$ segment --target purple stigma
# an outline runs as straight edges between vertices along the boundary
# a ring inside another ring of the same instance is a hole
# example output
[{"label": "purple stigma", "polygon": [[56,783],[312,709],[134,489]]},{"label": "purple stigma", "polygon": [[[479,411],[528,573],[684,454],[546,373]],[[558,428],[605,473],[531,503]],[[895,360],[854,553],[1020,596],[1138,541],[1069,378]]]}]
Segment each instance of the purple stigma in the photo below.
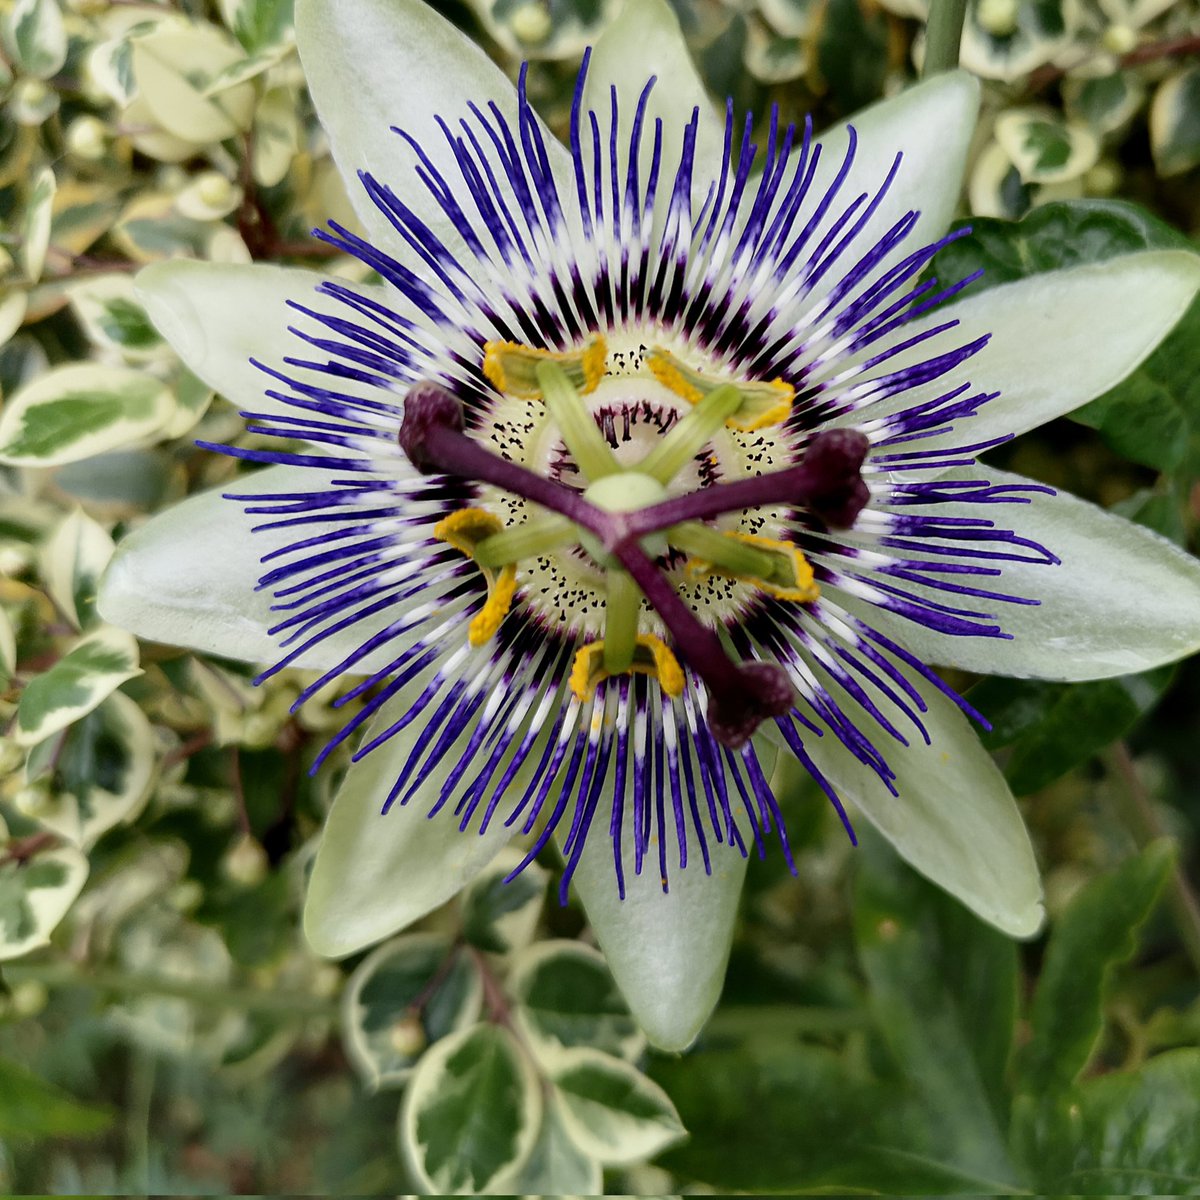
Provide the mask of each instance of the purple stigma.
[{"label": "purple stigma", "polygon": [[645,554],[639,539],[680,522],[704,519],[757,506],[786,504],[804,508],[830,526],[851,526],[870,496],[860,471],[870,445],[866,436],[854,430],[825,431],[812,439],[800,464],[752,479],[711,486],[631,512],[608,512],[559,482],[545,478],[485,447],[465,432],[463,404],[448,390],[429,382],[415,385],[407,396],[398,442],[416,469],[425,474],[444,473],[491,484],[562,515],[597,538],[632,576],[669,631],[684,660],[704,681],[710,695],[708,722],[715,739],[732,750],[742,747],[761,722],[787,714],[796,701],[788,673],[776,663],[732,661],[719,636],[697,619],[660,567]]},{"label": "purple stigma", "polygon": [[464,431],[465,423],[462,403],[450,392],[430,382],[422,382],[414,386],[407,394],[404,404],[404,414],[398,437],[400,446],[414,467],[422,474],[434,474],[441,469],[436,457],[430,450],[430,436],[435,429],[443,429],[458,433]]},{"label": "purple stigma", "polygon": [[861,468],[870,446],[869,439],[857,430],[837,429],[819,433],[809,444],[802,464],[811,476],[805,505],[828,526],[836,528],[850,528],[870,498],[870,490],[861,476]]}]

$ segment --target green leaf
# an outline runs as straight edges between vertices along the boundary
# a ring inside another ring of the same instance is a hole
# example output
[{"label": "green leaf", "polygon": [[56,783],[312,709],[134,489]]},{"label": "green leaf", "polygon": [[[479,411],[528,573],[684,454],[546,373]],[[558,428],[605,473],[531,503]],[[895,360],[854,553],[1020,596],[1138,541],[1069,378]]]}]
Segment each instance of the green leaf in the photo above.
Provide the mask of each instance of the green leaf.
[{"label": "green leaf", "polygon": [[603,1184],[602,1171],[598,1162],[583,1152],[571,1139],[566,1130],[561,1113],[561,1101],[551,1092],[545,1102],[542,1124],[531,1155],[519,1173],[506,1182],[514,1194],[556,1196],[592,1196],[601,1194]]},{"label": "green leaf", "polygon": [[27,859],[17,860],[6,858],[4,845],[0,845],[0,960],[14,958],[47,944],[51,933],[64,917],[82,888],[88,873],[88,860],[75,849],[66,847],[42,851]]},{"label": "green leaf", "polygon": [[1200,66],[1190,65],[1175,72],[1159,85],[1150,109],[1149,124],[1152,151],[1159,175],[1170,176],[1181,174],[1200,164]]},{"label": "green leaf", "polygon": [[22,693],[17,709],[16,740],[23,745],[32,745],[51,736],[93,710],[123,683],[139,674],[137,643],[131,635],[110,627],[102,627],[80,640],[48,670],[31,680]]},{"label": "green leaf", "polygon": [[1170,666],[1142,674],[1069,684],[995,677],[985,680],[971,691],[971,701],[992,725],[992,730],[981,737],[988,749],[1012,747],[1004,773],[1016,795],[1025,795],[1038,791],[1091,758],[1129,730],[1158,701],[1174,674]]},{"label": "green leaf", "polygon": [[1034,1097],[1022,1097],[1026,1109],[1040,1108],[1030,1160],[1041,1193],[1063,1195],[1196,1195],[1200,1188],[1200,1052],[1194,1047],[1160,1054],[1134,1072],[1118,1072],[1090,1081],[1053,1104],[1038,1104]]},{"label": "green leaf", "polygon": [[53,206],[57,187],[56,179],[52,169],[46,166],[36,175],[27,200],[20,256],[21,265],[27,278],[35,283],[41,278],[51,235]]},{"label": "green leaf", "polygon": [[1099,431],[1106,443],[1121,455],[1162,471],[1177,471],[1189,477],[1200,473],[1200,299],[1194,302],[1174,330],[1136,370],[1114,388],[1073,413],[1072,418]]},{"label": "green leaf", "polygon": [[5,17],[0,31],[4,46],[13,60],[13,64],[23,73],[46,79],[58,72],[66,61],[67,39],[61,11],[56,0],[15,0]]},{"label": "green leaf", "polygon": [[0,688],[6,688],[16,667],[17,653],[15,633],[8,612],[0,607]]},{"label": "green leaf", "polygon": [[910,1093],[897,1081],[881,1082],[828,1049],[785,1038],[763,1039],[734,1048],[701,1048],[681,1058],[654,1057],[649,1070],[677,1107],[690,1140],[664,1154],[660,1164],[685,1179],[697,1180],[721,1192],[880,1192],[891,1195],[1006,1192],[1007,1184],[965,1173],[931,1153],[935,1119],[915,1106]]},{"label": "green leaf", "polygon": [[39,557],[42,576],[47,591],[64,614],[79,628],[86,628],[96,622],[95,599],[100,576],[114,553],[114,543],[107,532],[79,508],[62,520],[42,547]]},{"label": "green leaf", "polygon": [[92,846],[105,832],[136,817],[148,797],[153,782],[156,753],[153,727],[137,703],[120,692],[114,692],[95,710],[70,727],[61,739],[50,737],[31,749],[26,767],[26,777],[33,781],[46,772],[46,795],[35,811],[23,809],[42,824],[85,850]]},{"label": "green leaf", "polygon": [[15,1063],[0,1060],[0,1137],[77,1137],[100,1133],[112,1126],[115,1114],[109,1109],[80,1102],[61,1090],[45,1082]]},{"label": "green leaf", "polygon": [[467,886],[461,897],[463,935],[470,944],[487,953],[506,954],[525,948],[532,940],[543,905],[548,873],[533,863],[508,883],[504,879],[525,857],[514,848],[507,848]]},{"label": "green leaf", "polygon": [[54,368],[13,395],[0,416],[0,461],[9,465],[45,467],[67,463],[151,440],[174,410],[169,392],[159,380],[131,368],[78,364]]},{"label": "green leaf", "polygon": [[166,343],[154,328],[144,308],[136,296],[133,280],[127,272],[85,279],[70,289],[71,304],[89,339],[100,348],[115,350],[128,361],[135,362],[161,357]]},{"label": "green leaf", "polygon": [[944,1157],[966,1172],[996,1179],[1014,1178],[1000,1122],[1007,1105],[1004,1076],[1013,1040],[1017,993],[1017,960],[1013,943],[916,875],[874,839],[863,841],[856,888],[855,928],[860,960],[870,983],[873,1012],[896,1061],[936,1118]]},{"label": "green leaf", "polygon": [[563,940],[540,942],[514,959],[509,987],[515,1003],[514,1015],[517,1026],[536,1053],[547,1062],[556,1062],[564,1048],[589,1047],[620,1057],[634,1059],[646,1043],[599,952],[581,943]]},{"label": "green leaf", "polygon": [[292,36],[294,27],[294,0],[220,0],[219,6],[226,24],[246,49],[252,52],[275,46]]},{"label": "green leaf", "polygon": [[1087,1066],[1102,1033],[1104,991],[1113,968],[1133,955],[1137,932],[1152,909],[1172,867],[1174,853],[1171,841],[1165,839],[1156,842],[1112,872],[1094,879],[1075,896],[1053,930],[1034,997],[1031,1015],[1032,1038],[1020,1056],[1020,1090],[1036,1097],[1067,1088]]},{"label": "green leaf", "polygon": [[840,111],[853,112],[875,101],[882,94],[882,83],[887,70],[888,27],[883,14],[877,9],[868,9],[854,0],[835,0],[825,7],[817,49],[817,61],[822,76],[828,85]]},{"label": "green leaf", "polygon": [[1138,205],[1114,200],[1058,201],[1038,207],[1018,222],[976,217],[967,222],[972,231],[936,254],[931,271],[944,281],[960,280],[980,269],[984,274],[960,294],[970,296],[995,286],[1054,270],[1098,262],[1145,250],[1190,248],[1183,235]]},{"label": "green leaf", "polygon": [[593,1049],[582,1047],[562,1052],[551,1074],[562,1108],[563,1124],[575,1145],[605,1166],[624,1166],[649,1159],[686,1135],[673,1104],[660,1087],[626,1062]]},{"label": "green leaf", "polygon": [[542,1116],[542,1098],[538,1079],[509,1031],[494,1025],[479,1025],[442,1040],[423,1056],[412,1075],[400,1114],[401,1147],[420,1187],[436,1193],[485,1193],[501,1190],[502,1181],[520,1171],[532,1153]]},{"label": "green leaf", "polygon": [[347,1054],[369,1087],[374,1089],[406,1082],[413,1067],[430,1044],[475,1022],[482,1010],[482,979],[472,956],[437,934],[404,935],[380,946],[356,968],[343,994],[342,1027]]}]

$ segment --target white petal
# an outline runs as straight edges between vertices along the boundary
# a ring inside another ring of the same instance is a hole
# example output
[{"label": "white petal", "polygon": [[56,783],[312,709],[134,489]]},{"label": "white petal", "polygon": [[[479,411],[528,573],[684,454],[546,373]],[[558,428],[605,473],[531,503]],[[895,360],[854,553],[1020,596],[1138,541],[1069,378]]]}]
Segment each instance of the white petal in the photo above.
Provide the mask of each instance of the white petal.
[{"label": "white petal", "polygon": [[[849,141],[848,126],[853,126],[858,138],[854,161],[821,228],[828,228],[847,206],[861,194],[873,198],[887,176],[897,152],[903,156],[894,181],[847,254],[854,257],[866,251],[910,210],[920,213],[915,229],[882,262],[890,265],[943,235],[957,208],[979,101],[979,83],[964,71],[944,72],[884,101],[876,103],[821,135],[821,160],[809,195],[820,198],[840,170]],[[826,293],[845,271],[829,271],[811,292],[814,297]]]},{"label": "white petal", "polygon": [[[611,843],[606,830],[597,825],[591,831],[572,881],[616,981],[633,1014],[651,1042],[662,1050],[683,1050],[695,1039],[717,1002],[724,981],[746,862],[735,849],[711,845],[712,876],[706,875],[697,857],[685,870],[673,870],[665,895],[654,862],[647,862],[639,876],[628,865],[625,872],[626,899],[619,899]],[[625,820],[626,864],[634,862],[630,820]]]},{"label": "white petal", "polygon": [[[402,260],[410,256],[400,236],[369,199],[356,177],[361,169],[397,189],[405,201],[456,253],[463,245],[460,235],[416,176],[417,157],[392,127],[401,128],[416,140],[449,182],[459,174],[451,151],[434,117],[442,117],[453,130],[460,118],[469,116],[468,103],[473,100],[486,114],[492,100],[515,129],[516,101],[513,85],[478,46],[421,0],[299,0],[296,7],[298,46],[313,99],[357,213],[376,244]],[[571,158],[553,136],[544,131],[548,153],[565,202],[573,195]],[[462,185],[455,192],[467,195]]]},{"label": "white petal", "polygon": [[[316,468],[270,467],[225,486],[196,495],[156,516],[121,542],[101,582],[97,607],[105,620],[142,638],[256,663],[277,662],[284,653],[267,631],[282,618],[269,607],[275,601],[269,590],[255,591],[264,570],[262,556],[299,538],[313,536],[327,526],[307,526],[251,533],[252,527],[270,519],[261,515],[247,516],[239,502],[222,498],[222,491],[254,495],[316,490],[329,478]],[[390,610],[321,642],[295,661],[297,667],[328,670],[396,615]],[[364,659],[359,669],[367,671],[393,658],[398,641]]]},{"label": "white petal", "polygon": [[[891,795],[871,768],[864,765],[827,731],[823,737],[804,737],[807,753],[849,806],[867,818],[907,862],[998,929],[1017,937],[1032,936],[1042,924],[1041,885],[1029,837],[1008,785],[958,707],[924,681],[916,683],[929,707],[923,718],[932,739],[929,746],[915,733],[906,748],[881,731],[872,739],[894,772],[899,797]],[[851,719],[870,720],[836,685],[828,686]]]},{"label": "white petal", "polygon": [[[904,325],[900,335],[904,338],[954,318],[960,326],[886,363],[888,371],[990,333],[990,341],[956,373],[954,382],[969,379],[977,390],[1002,393],[949,434],[911,444],[911,450],[978,443],[1008,434],[1019,434],[1069,412],[1111,388],[1145,359],[1185,312],[1200,285],[1200,256],[1182,250],[1132,252],[1106,261],[1034,275],[992,288]],[[949,385],[943,382],[907,393],[905,404],[942,394]]]},{"label": "white petal", "polygon": [[[1036,494],[1029,504],[991,505],[986,515],[1044,546],[1062,560],[1061,565],[1003,564],[1004,575],[993,582],[997,591],[1041,601],[1037,606],[996,603],[987,607],[1012,639],[946,636],[892,615],[856,608],[863,618],[925,661],[985,673],[1058,680],[1085,680],[1138,672],[1179,659],[1200,649],[1200,561],[1151,531],[1062,492],[1052,496]],[[990,467],[973,473],[1002,484],[1026,484],[1031,481]],[[937,509],[948,516],[979,515],[979,506],[945,505]]]},{"label": "white petal", "polygon": [[[188,260],[174,260],[151,265],[137,274],[136,291],[154,324],[189,368],[206,383],[244,411],[296,414],[294,409],[263,395],[267,388],[278,389],[281,385],[251,363],[250,358],[286,372],[285,357],[320,357],[318,353],[287,329],[291,325],[314,326],[311,321],[287,305],[290,299],[321,311],[337,312],[337,302],[317,296],[315,290],[328,277],[312,272],[263,264],[220,264]],[[388,295],[383,289],[338,282],[387,303]]]},{"label": "white petal", "polygon": [[663,170],[669,180],[678,164],[683,132],[696,108],[700,111],[696,145],[696,175],[693,186],[694,205],[701,204],[710,182],[721,170],[725,127],[692,62],[678,19],[667,0],[627,0],[619,16],[605,30],[594,47],[584,94],[584,109],[595,111],[602,130],[607,130],[611,105],[611,88],[616,88],[620,117],[620,160],[623,171],[628,160],[629,137],[640,94],[651,77],[657,77],[646,108],[639,165],[640,179],[644,188],[652,161],[656,119],[663,122]]},{"label": "white petal", "polygon": [[[444,780],[459,759],[452,749],[423,778],[423,791],[402,807],[397,803],[384,815],[380,810],[400,771],[413,753],[420,753],[425,722],[418,720],[351,766],[337,794],[324,829],[310,879],[304,913],[304,932],[312,948],[323,956],[339,958],[365,948],[402,929],[446,902],[486,867],[513,835],[498,818],[482,836],[473,830],[461,833],[450,805],[432,819],[426,815]],[[366,734],[366,741],[395,720],[417,696],[426,681],[423,676],[383,710]]]}]

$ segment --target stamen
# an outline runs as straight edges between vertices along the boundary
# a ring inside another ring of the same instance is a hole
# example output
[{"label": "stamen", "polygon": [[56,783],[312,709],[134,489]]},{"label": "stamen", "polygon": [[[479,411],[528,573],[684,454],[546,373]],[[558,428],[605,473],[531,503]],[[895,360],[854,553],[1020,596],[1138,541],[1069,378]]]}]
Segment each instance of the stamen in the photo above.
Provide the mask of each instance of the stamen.
[{"label": "stamen", "polygon": [[503,530],[481,541],[475,548],[474,557],[481,566],[496,567],[544,555],[579,542],[579,532],[573,523],[562,517],[545,515]]},{"label": "stamen", "polygon": [[656,678],[665,695],[675,697],[682,694],[685,680],[679,662],[666,644],[658,636],[638,634],[629,666],[617,673],[608,669],[605,659],[606,640],[599,640],[585,644],[575,655],[569,685],[573,694],[581,701],[589,700],[600,682],[614,674],[643,674]]},{"label": "stamen", "polygon": [[[739,380],[736,385],[741,397],[740,407],[727,418],[727,425],[739,431],[750,432],[782,422],[790,414],[795,395],[794,388],[781,379],[767,381]],[[647,354],[646,363],[652,373],[663,385],[693,404],[698,404],[706,395],[729,382],[692,369],[666,350],[656,347]]]},{"label": "stamen", "polygon": [[730,417],[743,406],[743,397],[736,386],[725,384],[704,395],[684,417],[678,421],[638,465],[638,471],[666,485],[705,446]]},{"label": "stamen", "polygon": [[555,362],[546,361],[538,364],[536,374],[547,410],[558,429],[578,468],[590,482],[619,472],[621,468],[591,413],[581,401],[579,393],[564,370]]},{"label": "stamen", "polygon": [[607,371],[607,348],[605,339],[600,334],[591,334],[582,349],[560,352],[533,348],[506,341],[487,341],[484,347],[483,374],[502,393],[522,399],[537,400],[543,397],[543,386],[538,377],[538,368],[547,363],[554,363],[564,372],[574,387],[584,394],[593,392]]},{"label": "stamen", "polygon": [[488,593],[484,607],[471,621],[468,628],[469,645],[476,647],[482,645],[494,636],[510,610],[516,591],[516,568],[512,562],[505,563],[497,574],[478,559],[477,550],[479,545],[496,537],[504,527],[500,519],[482,508],[466,508],[449,514],[434,526],[433,535],[476,561],[485,577]]},{"label": "stamen", "polygon": [[700,523],[686,523],[672,529],[668,535],[670,542],[694,556],[688,563],[688,571],[701,578],[713,574],[727,575],[754,584],[771,595],[781,599],[804,603],[815,601],[820,595],[812,568],[797,545],[792,543],[734,531],[720,532]]}]

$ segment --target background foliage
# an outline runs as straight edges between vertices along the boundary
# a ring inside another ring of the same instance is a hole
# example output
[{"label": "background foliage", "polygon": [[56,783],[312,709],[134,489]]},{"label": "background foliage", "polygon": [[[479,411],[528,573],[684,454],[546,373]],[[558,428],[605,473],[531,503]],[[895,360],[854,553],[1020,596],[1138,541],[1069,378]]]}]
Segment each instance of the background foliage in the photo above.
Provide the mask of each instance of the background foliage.
[{"label": "background foliage", "polygon": [[[1042,939],[1020,946],[991,931],[872,842],[852,853],[809,782],[796,775],[783,797],[801,870],[794,880],[777,857],[753,864],[724,999],[696,1049],[680,1058],[648,1054],[575,907],[544,902],[559,866],[550,858],[501,891],[499,866],[419,928],[343,965],[316,960],[297,932],[304,877],[335,773],[304,770],[336,718],[325,703],[288,714],[303,678],[285,673],[255,690],[246,667],[143,643],[97,622],[92,598],[115,539],[169,502],[232,477],[235,463],[195,449],[194,440],[250,442],[237,415],[180,365],[149,323],[130,285],[136,268],[167,256],[308,262],[351,276],[358,268],[305,237],[325,217],[353,222],[296,62],[289,0],[0,0],[0,776],[0,1184],[12,1192],[258,1192],[836,1190],[1115,1193],[1200,1191],[1200,913],[1187,881],[1197,862],[1200,790],[1195,752],[1200,675],[1195,665],[1077,686],[990,680],[969,693],[995,725],[989,738],[1024,806],[1045,872],[1051,921]],[[989,269],[977,286],[1200,235],[1200,6],[1189,0],[972,0],[962,58],[987,84],[964,206],[975,232],[944,253],[941,273]],[[899,86],[920,64],[925,0],[675,0],[713,93],[825,125]],[[1065,421],[1007,447],[1002,463],[1112,507],[1194,550],[1200,503],[1200,305],[1130,379]],[[537,104],[561,128],[580,51],[614,8],[613,0],[449,0],[440,6],[512,70],[527,56]]]}]

